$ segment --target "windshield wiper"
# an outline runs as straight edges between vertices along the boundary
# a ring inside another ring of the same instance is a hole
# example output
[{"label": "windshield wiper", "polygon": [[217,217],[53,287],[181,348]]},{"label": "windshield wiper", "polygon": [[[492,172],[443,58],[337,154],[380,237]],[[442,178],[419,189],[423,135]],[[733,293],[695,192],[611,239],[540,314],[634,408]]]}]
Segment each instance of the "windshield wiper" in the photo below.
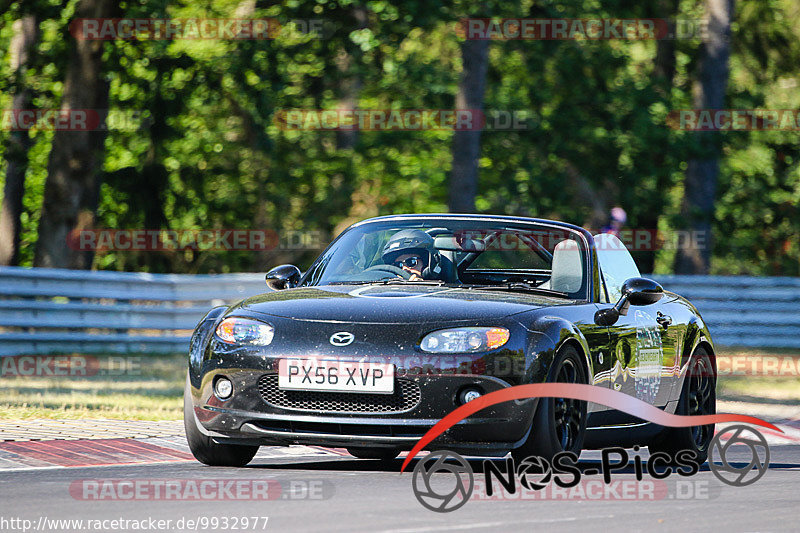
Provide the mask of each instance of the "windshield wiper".
[{"label": "windshield wiper", "polygon": [[565,298],[569,298],[568,294],[564,292],[534,286],[528,283],[516,281],[518,282],[510,282],[500,285],[464,285],[463,287],[471,289],[490,290],[501,290],[516,291],[531,292],[560,297]]}]

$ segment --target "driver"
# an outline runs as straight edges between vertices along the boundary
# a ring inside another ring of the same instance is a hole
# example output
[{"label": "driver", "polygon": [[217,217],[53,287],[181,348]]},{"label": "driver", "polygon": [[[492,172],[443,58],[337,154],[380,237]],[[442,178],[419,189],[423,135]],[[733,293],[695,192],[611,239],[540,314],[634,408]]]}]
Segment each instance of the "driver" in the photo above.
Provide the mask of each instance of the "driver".
[{"label": "driver", "polygon": [[434,247],[434,239],[428,234],[420,230],[401,230],[392,236],[386,244],[383,250],[382,259],[385,264],[395,266],[410,274],[409,281],[417,281],[425,279],[435,279],[437,274],[441,271],[439,253]]}]

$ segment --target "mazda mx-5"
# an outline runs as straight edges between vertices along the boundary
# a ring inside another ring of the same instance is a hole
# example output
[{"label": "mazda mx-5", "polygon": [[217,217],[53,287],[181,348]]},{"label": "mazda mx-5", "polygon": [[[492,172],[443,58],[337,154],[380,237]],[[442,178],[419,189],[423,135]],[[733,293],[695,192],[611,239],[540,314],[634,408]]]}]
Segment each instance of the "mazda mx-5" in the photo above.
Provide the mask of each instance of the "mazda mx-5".
[{"label": "mazda mx-5", "polygon": [[[593,235],[580,227],[554,221],[507,216],[427,214],[377,217],[353,225],[339,235],[305,272],[292,265],[277,266],[266,275],[267,292],[209,311],[196,327],[191,340],[184,404],[187,440],[196,459],[210,465],[246,465],[262,445],[312,445],[345,448],[357,458],[389,459],[412,447],[434,424],[457,407],[489,393],[520,384],[555,382],[587,384],[619,391],[671,413],[690,415],[715,413],[714,348],[706,326],[692,303],[642,276],[624,244],[612,234]],[[544,456],[602,446],[642,444],[659,451],[693,450],[705,461],[714,426],[671,428],[657,426],[604,406],[568,398],[533,398],[495,404],[455,424],[430,445],[470,455],[501,456],[507,453]]]}]

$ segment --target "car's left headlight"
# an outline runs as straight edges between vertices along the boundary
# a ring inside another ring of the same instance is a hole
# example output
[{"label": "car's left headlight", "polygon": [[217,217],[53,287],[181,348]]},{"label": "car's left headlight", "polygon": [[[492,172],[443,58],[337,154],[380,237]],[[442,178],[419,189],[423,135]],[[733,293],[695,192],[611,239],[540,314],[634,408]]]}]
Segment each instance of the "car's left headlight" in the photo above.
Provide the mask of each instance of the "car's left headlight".
[{"label": "car's left headlight", "polygon": [[216,336],[222,341],[228,344],[253,345],[263,346],[271,344],[274,334],[274,329],[271,325],[255,320],[238,317],[229,317],[220,322],[216,329]]},{"label": "car's left headlight", "polygon": [[510,334],[508,329],[495,327],[463,327],[435,331],[426,335],[420,343],[420,347],[423,351],[431,353],[467,353],[488,351],[502,346],[508,341]]}]

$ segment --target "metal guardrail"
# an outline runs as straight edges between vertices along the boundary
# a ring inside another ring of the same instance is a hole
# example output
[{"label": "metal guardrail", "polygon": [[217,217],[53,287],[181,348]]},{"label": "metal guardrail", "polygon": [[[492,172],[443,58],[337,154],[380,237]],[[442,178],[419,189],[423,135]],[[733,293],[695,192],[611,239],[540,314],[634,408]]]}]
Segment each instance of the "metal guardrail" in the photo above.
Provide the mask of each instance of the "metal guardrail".
[{"label": "metal guardrail", "polygon": [[[211,275],[181,275],[0,267],[0,355],[55,353],[165,353],[186,351],[191,330],[211,307],[268,291],[262,273]],[[686,297],[696,306],[709,326],[716,344],[757,347],[800,348],[800,278],[774,278],[697,276],[654,276],[666,289]]]},{"label": "metal guardrail", "polygon": [[262,273],[211,275],[186,275],[85,271],[8,267],[0,267],[0,356],[7,355],[54,353],[167,353],[187,351],[191,331],[210,308],[268,291]]},{"label": "metal guardrail", "polygon": [[800,348],[800,278],[784,277],[708,276],[653,276],[664,288],[687,298],[694,304],[707,324],[716,345],[768,348]]}]

